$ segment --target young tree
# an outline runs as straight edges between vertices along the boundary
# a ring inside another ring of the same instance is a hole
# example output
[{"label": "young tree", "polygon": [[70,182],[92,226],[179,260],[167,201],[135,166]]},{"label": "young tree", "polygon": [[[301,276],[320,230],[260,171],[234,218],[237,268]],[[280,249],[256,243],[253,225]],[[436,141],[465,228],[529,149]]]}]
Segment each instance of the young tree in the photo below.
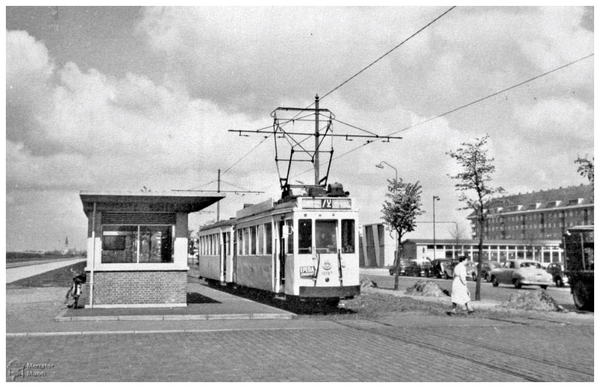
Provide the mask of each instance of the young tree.
[{"label": "young tree", "polygon": [[[454,224],[450,229],[449,227],[448,231],[453,241],[454,247],[455,252],[460,244],[461,246],[461,241],[467,239],[468,237],[467,233],[466,233],[465,229],[459,226],[458,222],[454,222]],[[461,247],[461,256],[463,253],[463,251]]]},{"label": "young tree", "polygon": [[579,166],[577,171],[581,176],[586,177],[589,181],[593,190],[594,182],[594,158],[590,161],[587,154],[584,158],[579,157],[573,162],[580,165]]},{"label": "young tree", "polygon": [[421,210],[421,187],[418,181],[414,184],[402,182],[402,179],[396,180],[388,180],[388,192],[385,196],[390,199],[385,201],[381,212],[385,215],[382,218],[385,222],[390,230],[397,232],[397,246],[396,269],[394,285],[394,289],[398,291],[398,280],[400,265],[400,252],[402,248],[401,240],[406,233],[414,231],[416,226],[415,218],[425,212]]},{"label": "young tree", "polygon": [[[491,179],[491,175],[495,170],[495,166],[491,164],[494,160],[493,158],[488,158],[486,146],[488,141],[489,135],[476,139],[473,143],[463,143],[461,147],[454,151],[446,152],[450,157],[456,160],[458,164],[462,167],[462,172],[450,177],[459,181],[459,183],[455,184],[456,190],[461,192],[459,200],[467,205],[463,209],[469,209],[475,212],[479,234],[478,255],[478,269],[477,273],[481,273],[484,229],[488,216],[488,209],[493,195],[505,191],[500,187],[493,187],[490,185]],[[480,300],[481,279],[478,275],[476,283],[476,291],[475,300]],[[474,191],[474,198],[467,195],[466,191]]]}]

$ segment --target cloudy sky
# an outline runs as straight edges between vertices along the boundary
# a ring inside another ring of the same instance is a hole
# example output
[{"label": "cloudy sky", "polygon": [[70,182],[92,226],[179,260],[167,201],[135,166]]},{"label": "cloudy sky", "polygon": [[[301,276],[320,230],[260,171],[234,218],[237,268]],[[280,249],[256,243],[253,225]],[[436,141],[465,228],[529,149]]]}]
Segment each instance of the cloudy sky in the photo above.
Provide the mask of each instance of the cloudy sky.
[{"label": "cloudy sky", "polygon": [[[456,163],[445,154],[467,141],[490,134],[489,152],[495,159],[494,183],[515,194],[584,183],[573,162],[578,155],[593,154],[593,57],[579,60],[593,53],[593,9],[577,7],[520,8],[456,7],[423,30],[450,7],[432,7],[270,8],[9,7],[6,11],[6,250],[61,249],[67,236],[71,246],[84,250],[87,224],[79,196],[79,190],[114,191],[217,189],[217,170],[222,169],[222,190],[263,191],[262,195],[229,193],[221,204],[221,218],[229,218],[244,204],[280,198],[273,139],[257,135],[241,137],[227,129],[252,130],[272,126],[271,111],[280,106],[308,107],[317,95],[324,96],[320,106],[333,112],[338,120],[379,135],[395,134],[404,138],[390,142],[336,139],[329,182],[340,182],[359,202],[362,224],[379,222],[388,179],[396,176],[392,167],[375,168],[381,160],[395,167],[403,180],[422,182],[424,210],[415,237],[432,237],[432,195],[442,197],[436,204],[436,220],[468,226],[449,175],[457,172]],[[216,218],[216,205],[190,218],[192,228]],[[334,133],[365,133],[335,121]],[[405,43],[342,86],[344,82],[406,39]],[[301,168],[293,179],[310,183],[314,175]],[[447,237],[452,224],[437,224],[437,238]],[[475,102],[520,83],[524,84],[480,101]]]}]

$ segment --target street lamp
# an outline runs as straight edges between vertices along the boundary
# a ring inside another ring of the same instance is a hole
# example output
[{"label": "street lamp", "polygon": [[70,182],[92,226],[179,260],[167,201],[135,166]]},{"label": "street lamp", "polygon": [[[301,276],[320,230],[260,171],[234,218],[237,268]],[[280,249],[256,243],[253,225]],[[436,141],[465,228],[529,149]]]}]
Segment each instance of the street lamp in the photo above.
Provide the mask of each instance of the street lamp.
[{"label": "street lamp", "polygon": [[436,201],[438,201],[441,199],[439,197],[434,195],[433,198],[433,258],[435,261],[436,257],[436,239],[435,220],[435,205]]},{"label": "street lamp", "polygon": [[396,168],[388,163],[384,161],[383,161],[376,165],[374,165],[378,168],[382,169],[384,168],[383,164],[385,164],[394,169],[396,174],[396,184],[398,180],[398,172]]}]

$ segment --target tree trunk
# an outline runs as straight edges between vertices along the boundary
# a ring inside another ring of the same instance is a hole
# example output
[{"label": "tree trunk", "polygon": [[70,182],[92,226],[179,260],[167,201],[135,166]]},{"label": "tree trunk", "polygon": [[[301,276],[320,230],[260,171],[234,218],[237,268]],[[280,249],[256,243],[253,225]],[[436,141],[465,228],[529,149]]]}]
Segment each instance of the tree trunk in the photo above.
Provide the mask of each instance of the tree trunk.
[{"label": "tree trunk", "polygon": [[[394,280],[394,290],[398,290],[399,286],[399,278],[400,264],[401,258],[400,254],[401,252],[400,237],[398,237],[397,241],[396,258],[396,268]],[[400,236],[399,232],[398,236]]]},{"label": "tree trunk", "polygon": [[482,298],[480,297],[481,293],[481,276],[480,276],[482,268],[483,235],[484,227],[484,220],[480,218],[479,223],[479,227],[480,231],[479,236],[478,251],[477,272],[476,287],[475,296],[475,300],[478,301]]}]

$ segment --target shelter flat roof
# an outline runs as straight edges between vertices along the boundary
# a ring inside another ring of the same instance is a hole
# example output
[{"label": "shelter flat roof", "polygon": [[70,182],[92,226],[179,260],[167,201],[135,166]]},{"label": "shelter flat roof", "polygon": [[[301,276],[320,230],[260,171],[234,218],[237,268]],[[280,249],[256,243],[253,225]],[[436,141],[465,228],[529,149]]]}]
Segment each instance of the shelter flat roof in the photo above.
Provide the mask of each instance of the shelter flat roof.
[{"label": "shelter flat roof", "polygon": [[93,207],[95,202],[98,211],[144,212],[180,212],[191,213],[199,211],[225,198],[225,194],[221,193],[203,193],[199,196],[198,193],[173,191],[165,192],[130,192],[126,191],[118,192],[108,192],[80,191],[80,195],[83,205],[83,210],[87,214],[93,211]]}]

